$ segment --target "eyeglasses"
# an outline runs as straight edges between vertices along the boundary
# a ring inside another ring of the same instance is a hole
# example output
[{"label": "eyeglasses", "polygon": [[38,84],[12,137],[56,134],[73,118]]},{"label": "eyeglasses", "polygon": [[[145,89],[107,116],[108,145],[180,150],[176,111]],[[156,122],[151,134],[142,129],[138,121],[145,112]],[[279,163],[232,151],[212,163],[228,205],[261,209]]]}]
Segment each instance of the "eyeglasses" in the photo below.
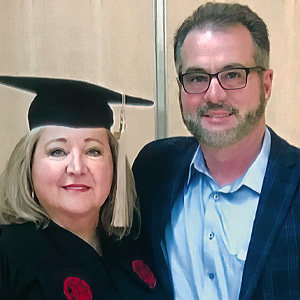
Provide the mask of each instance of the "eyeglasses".
[{"label": "eyeglasses", "polygon": [[233,90],[245,88],[247,84],[247,78],[250,72],[255,71],[265,71],[264,67],[257,66],[255,67],[249,67],[251,68],[243,67],[233,68],[221,71],[214,74],[207,73],[203,72],[192,72],[179,75],[179,80],[183,87],[186,93],[193,94],[198,94],[206,92],[209,88],[212,78],[216,77],[219,83],[223,89],[228,90]]}]

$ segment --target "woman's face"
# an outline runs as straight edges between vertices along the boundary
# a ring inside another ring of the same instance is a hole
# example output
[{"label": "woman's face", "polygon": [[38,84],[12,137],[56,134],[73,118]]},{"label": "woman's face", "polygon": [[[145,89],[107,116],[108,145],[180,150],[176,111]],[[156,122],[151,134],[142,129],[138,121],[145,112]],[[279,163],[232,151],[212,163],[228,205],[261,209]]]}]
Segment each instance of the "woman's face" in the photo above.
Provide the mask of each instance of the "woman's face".
[{"label": "woman's face", "polygon": [[111,188],[113,173],[113,165],[112,156],[109,144],[108,131],[103,128],[73,128],[57,126],[47,126],[41,136],[37,144],[33,158],[32,171],[32,178],[35,193],[41,205],[47,212],[52,220],[60,224],[66,220],[83,218],[87,217],[89,221],[93,220],[98,221],[100,208],[107,198]]}]

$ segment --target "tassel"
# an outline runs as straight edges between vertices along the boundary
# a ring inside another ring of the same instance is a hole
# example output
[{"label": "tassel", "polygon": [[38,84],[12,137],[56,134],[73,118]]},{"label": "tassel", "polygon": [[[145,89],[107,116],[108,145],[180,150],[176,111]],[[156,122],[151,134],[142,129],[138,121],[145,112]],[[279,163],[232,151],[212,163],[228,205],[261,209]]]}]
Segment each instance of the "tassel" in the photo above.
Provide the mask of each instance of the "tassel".
[{"label": "tassel", "polygon": [[120,114],[120,127],[119,131],[120,135],[119,140],[117,166],[117,182],[116,197],[114,207],[112,222],[113,227],[120,227],[124,228],[129,226],[128,209],[127,189],[126,166],[126,131],[125,108],[125,95],[122,95],[122,106]]}]

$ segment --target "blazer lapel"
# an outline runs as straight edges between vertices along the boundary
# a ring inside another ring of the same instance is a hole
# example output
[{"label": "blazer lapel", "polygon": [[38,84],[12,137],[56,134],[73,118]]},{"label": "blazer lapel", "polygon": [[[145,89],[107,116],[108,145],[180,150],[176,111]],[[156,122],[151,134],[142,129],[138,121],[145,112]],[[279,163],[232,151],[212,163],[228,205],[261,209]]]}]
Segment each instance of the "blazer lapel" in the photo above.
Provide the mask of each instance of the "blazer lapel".
[{"label": "blazer lapel", "polygon": [[[161,200],[161,206],[157,208],[156,212],[159,212],[160,217],[155,217],[154,223],[158,224],[159,228],[156,232],[161,233],[156,235],[157,240],[153,244],[154,252],[156,256],[156,261],[159,262],[160,268],[160,277],[164,283],[164,286],[172,287],[171,275],[162,250],[161,245],[164,241],[165,228],[170,219],[172,208],[176,200],[182,195],[183,198],[183,188],[188,176],[189,166],[198,145],[197,140],[189,138],[183,138],[185,143],[185,147],[181,147],[183,151],[179,153],[178,148],[174,149],[174,158],[170,167],[173,172],[164,178],[163,177],[164,182],[160,186],[165,190],[158,193]],[[170,296],[173,292],[169,290],[169,294]]]},{"label": "blazer lapel", "polygon": [[294,156],[289,156],[286,145],[279,141],[279,137],[275,136],[272,131],[272,146],[267,169],[254,223],[242,280],[240,295],[239,300],[250,300],[252,296],[275,241],[292,200],[299,180],[299,165],[296,165]]}]

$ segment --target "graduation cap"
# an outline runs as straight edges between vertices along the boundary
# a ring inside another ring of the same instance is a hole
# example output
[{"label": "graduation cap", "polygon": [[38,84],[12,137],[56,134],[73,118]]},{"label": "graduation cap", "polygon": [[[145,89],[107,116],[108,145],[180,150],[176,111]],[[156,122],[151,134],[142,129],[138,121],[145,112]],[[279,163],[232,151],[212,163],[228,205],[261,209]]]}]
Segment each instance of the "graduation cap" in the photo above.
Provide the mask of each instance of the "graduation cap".
[{"label": "graduation cap", "polygon": [[123,97],[123,104],[147,106],[153,105],[153,101],[125,95],[97,85],[82,81],[56,78],[30,77],[6,76],[0,76],[0,83],[6,85],[36,94],[36,95],[30,106],[28,113],[28,119],[30,130],[37,127],[48,125],[54,125],[70,127],[98,127],[110,129],[113,123],[113,113],[108,103],[115,104],[122,104]]},{"label": "graduation cap", "polygon": [[83,127],[88,128],[93,127],[110,129],[113,123],[113,113],[108,103],[114,104],[122,104],[120,116],[120,122],[119,143],[117,169],[117,185],[116,198],[112,220],[113,227],[129,227],[128,212],[128,206],[126,186],[126,163],[125,112],[124,108],[126,104],[133,105],[149,106],[153,105],[153,101],[122,94],[100,86],[86,82],[81,81],[57,78],[30,77],[8,76],[0,76],[0,83],[12,87],[16,88],[36,94],[30,106],[28,113],[29,130],[42,126],[53,125],[79,128]]}]

